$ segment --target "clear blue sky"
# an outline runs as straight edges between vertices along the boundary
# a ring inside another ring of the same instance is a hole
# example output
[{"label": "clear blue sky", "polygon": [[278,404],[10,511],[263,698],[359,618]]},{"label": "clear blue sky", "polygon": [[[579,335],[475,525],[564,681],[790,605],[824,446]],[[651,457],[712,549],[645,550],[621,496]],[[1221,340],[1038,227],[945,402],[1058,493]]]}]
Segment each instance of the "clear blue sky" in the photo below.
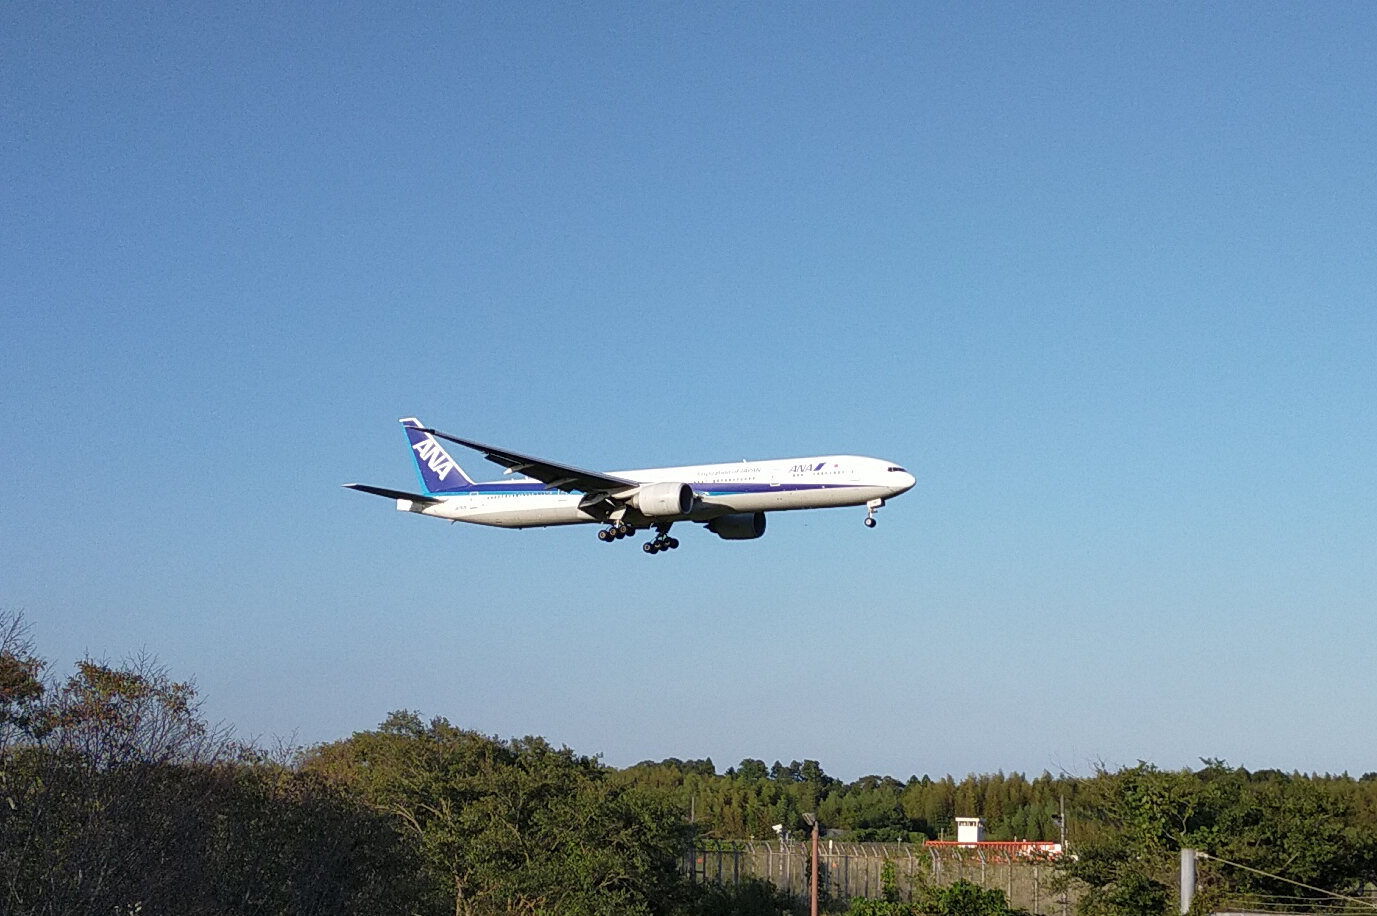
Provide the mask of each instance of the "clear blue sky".
[{"label": "clear blue sky", "polygon": [[[835,776],[1088,768],[1092,761],[1188,766],[1207,754],[1251,767],[1376,771],[1374,627],[1377,593],[1377,9],[1369,4],[439,4],[396,11],[375,5],[18,3],[0,10],[0,604],[24,613],[59,671],[87,652],[113,659],[145,649],[203,690],[209,713],[249,736],[343,737],[405,707],[497,735],[541,734],[617,765],[663,756],[818,760]],[[592,527],[511,532],[422,520],[338,485],[351,480],[405,488],[415,481],[396,418],[413,414],[451,431],[595,469],[851,451],[903,462],[920,481],[867,532],[859,509],[775,516],[763,541],[726,544],[695,528],[669,556],[597,542]]]}]

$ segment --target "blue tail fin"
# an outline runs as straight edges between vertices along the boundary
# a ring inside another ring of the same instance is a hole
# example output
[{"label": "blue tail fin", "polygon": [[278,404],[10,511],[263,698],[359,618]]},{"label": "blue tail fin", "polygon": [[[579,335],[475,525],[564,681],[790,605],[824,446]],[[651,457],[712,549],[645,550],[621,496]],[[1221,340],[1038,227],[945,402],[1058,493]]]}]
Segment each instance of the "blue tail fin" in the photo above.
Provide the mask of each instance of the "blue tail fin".
[{"label": "blue tail fin", "polygon": [[421,429],[423,425],[417,418],[404,418],[400,421],[404,426],[423,489],[426,494],[441,494],[465,491],[473,487],[474,483],[435,438]]}]

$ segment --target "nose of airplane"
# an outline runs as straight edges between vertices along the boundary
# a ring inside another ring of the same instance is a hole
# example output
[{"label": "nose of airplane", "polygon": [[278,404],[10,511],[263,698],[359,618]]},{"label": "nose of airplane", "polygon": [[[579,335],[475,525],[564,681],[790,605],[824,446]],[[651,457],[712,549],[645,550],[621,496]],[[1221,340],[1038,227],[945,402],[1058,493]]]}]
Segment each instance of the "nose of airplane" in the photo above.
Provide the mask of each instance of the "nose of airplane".
[{"label": "nose of airplane", "polygon": [[902,472],[899,476],[900,478],[898,490],[899,493],[906,492],[916,484],[916,480],[915,476],[907,472]]}]

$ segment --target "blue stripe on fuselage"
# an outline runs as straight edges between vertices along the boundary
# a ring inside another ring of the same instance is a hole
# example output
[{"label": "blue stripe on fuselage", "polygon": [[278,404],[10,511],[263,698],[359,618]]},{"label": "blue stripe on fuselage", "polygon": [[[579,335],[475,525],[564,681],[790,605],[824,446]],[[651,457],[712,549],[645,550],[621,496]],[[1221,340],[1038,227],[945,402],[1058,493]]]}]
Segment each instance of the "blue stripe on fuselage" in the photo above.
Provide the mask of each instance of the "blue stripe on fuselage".
[{"label": "blue stripe on fuselage", "polygon": [[[703,496],[715,496],[763,492],[800,491],[834,489],[870,486],[866,484],[808,483],[745,483],[726,485],[714,482],[709,489],[690,484],[696,494]],[[548,489],[539,481],[506,483],[496,482],[475,484],[470,488],[452,493],[436,495],[499,495],[522,494],[575,495],[580,494]]]}]

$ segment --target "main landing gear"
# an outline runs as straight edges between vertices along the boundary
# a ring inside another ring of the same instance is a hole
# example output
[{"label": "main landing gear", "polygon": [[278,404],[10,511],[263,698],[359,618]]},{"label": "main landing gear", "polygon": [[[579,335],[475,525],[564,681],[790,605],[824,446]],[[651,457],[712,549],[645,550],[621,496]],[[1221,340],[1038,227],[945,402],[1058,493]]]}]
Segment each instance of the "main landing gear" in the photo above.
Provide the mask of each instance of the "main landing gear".
[{"label": "main landing gear", "polygon": [[623,522],[617,522],[604,529],[600,529],[597,534],[598,538],[602,541],[608,543],[635,534],[637,529]]},{"label": "main landing gear", "polygon": [[[648,555],[675,549],[680,545],[678,539],[668,536],[669,525],[657,526],[657,536],[643,545],[643,549]],[[609,543],[636,534],[639,529],[624,522],[615,522],[597,531],[597,536],[602,542]]]},{"label": "main landing gear", "polygon": [[884,505],[885,501],[882,499],[872,499],[867,502],[867,516],[864,521],[865,526],[873,529],[876,525],[876,520],[874,516],[876,510]]},{"label": "main landing gear", "polygon": [[679,546],[679,541],[675,538],[669,537],[665,535],[660,535],[651,541],[643,544],[643,551],[649,554],[653,554],[663,551],[675,549]]},{"label": "main landing gear", "polygon": [[658,536],[643,545],[643,551],[648,554],[654,554],[675,549],[679,546],[679,540],[668,535],[672,522],[656,526]]}]

